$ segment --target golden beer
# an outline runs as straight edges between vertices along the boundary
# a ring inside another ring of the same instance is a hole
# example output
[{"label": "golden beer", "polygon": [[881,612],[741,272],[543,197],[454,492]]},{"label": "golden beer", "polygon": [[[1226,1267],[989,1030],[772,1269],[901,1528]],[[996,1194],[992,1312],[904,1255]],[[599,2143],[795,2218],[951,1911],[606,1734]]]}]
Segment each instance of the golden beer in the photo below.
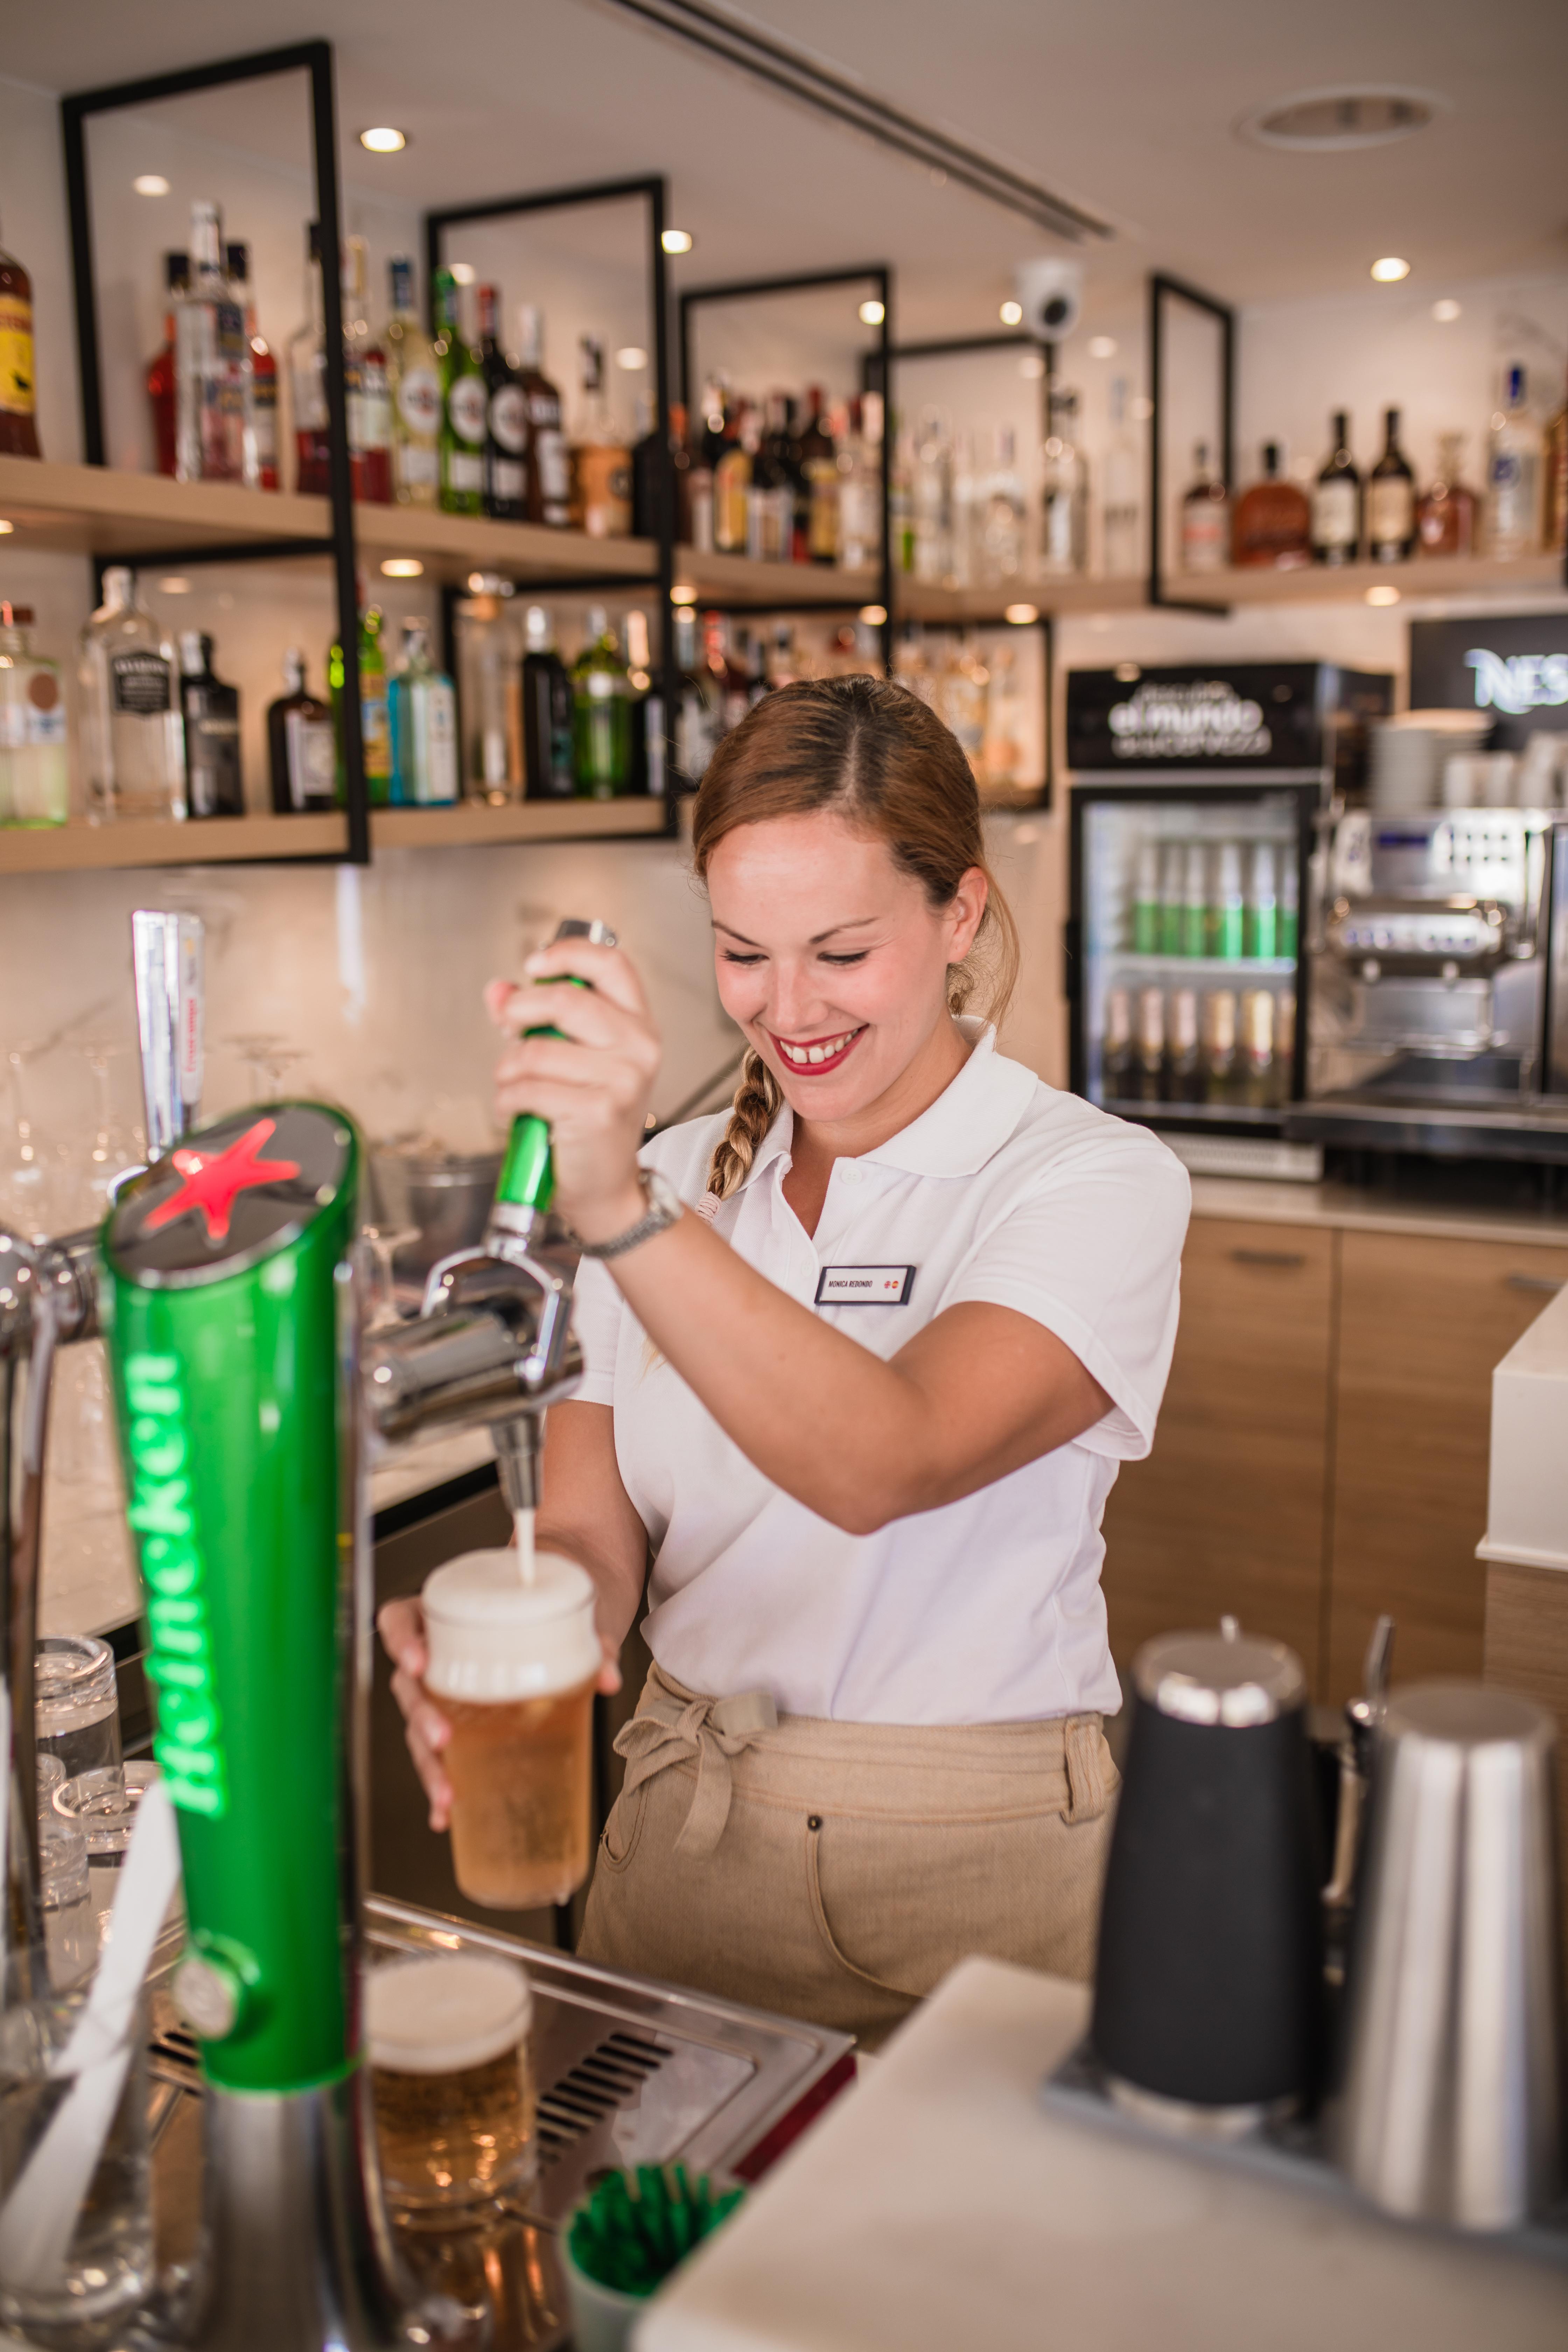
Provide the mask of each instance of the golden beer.
[{"label": "golden beer", "polygon": [[532,2000],[523,1969],[497,1956],[457,1954],[388,1962],[371,1971],[366,1989],[367,2042],[383,2175],[389,2201],[408,2219],[487,2204],[528,2184],[536,2169],[534,2084],[528,2047]]}]

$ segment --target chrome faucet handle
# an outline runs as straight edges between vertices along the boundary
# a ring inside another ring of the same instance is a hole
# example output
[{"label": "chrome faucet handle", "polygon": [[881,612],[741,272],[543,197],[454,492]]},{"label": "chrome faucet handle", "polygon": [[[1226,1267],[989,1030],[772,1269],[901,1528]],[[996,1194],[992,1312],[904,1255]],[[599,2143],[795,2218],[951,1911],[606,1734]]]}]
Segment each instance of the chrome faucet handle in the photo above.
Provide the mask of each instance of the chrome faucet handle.
[{"label": "chrome faucet handle", "polygon": [[133,976],[149,1159],[155,1161],[197,1123],[203,1078],[204,1024],[204,923],[195,914],[138,908],[132,915]]}]

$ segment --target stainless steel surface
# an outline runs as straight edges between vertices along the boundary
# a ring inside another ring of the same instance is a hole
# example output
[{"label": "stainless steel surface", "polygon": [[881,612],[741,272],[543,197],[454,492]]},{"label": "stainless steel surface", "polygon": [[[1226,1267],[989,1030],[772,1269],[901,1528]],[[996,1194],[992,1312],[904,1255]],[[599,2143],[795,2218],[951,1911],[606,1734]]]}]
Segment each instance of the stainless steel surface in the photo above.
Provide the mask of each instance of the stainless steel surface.
[{"label": "stainless steel surface", "polygon": [[1194,1723],[1240,1727],[1273,1720],[1306,1699],[1306,1680],[1300,1663],[1289,1647],[1267,1638],[1243,1634],[1228,1618],[1218,1632],[1176,1632],[1145,1643],[1133,1662],[1133,1683],[1140,1697],[1165,1715]]},{"label": "stainless steel surface", "polygon": [[1386,976],[1457,978],[1489,975],[1512,950],[1509,911],[1497,901],[1456,895],[1435,900],[1413,902],[1390,897],[1337,900],[1325,921],[1325,940],[1330,952],[1370,980]]},{"label": "stainless steel surface", "polygon": [[132,916],[133,975],[149,1160],[158,1159],[195,1124],[202,1089],[204,1043],[204,926],[199,916],[139,908]]},{"label": "stainless steel surface", "polygon": [[1516,2228],[1548,2206],[1561,2185],[1563,2112],[1552,1800],[1554,1727],[1546,1713],[1528,1701],[1474,1684],[1436,1682],[1406,1686],[1388,1700],[1374,1762],[1365,1856],[1347,1995],[1349,2021],[1344,2084],[1331,2129],[1339,2162],[1369,2199],[1392,2213],[1487,2231]]},{"label": "stainless steel surface", "polygon": [[477,1250],[482,1240],[502,1161],[500,1151],[469,1154],[423,1152],[384,1146],[370,1154],[370,1182],[376,1223],[388,1231],[417,1229],[419,1239],[398,1247],[394,1265],[400,1277],[422,1284],[437,1262]]},{"label": "stainless steel surface", "polygon": [[526,1412],[538,1412],[574,1387],[581,1371],[581,1350],[568,1328],[557,1334],[555,1366],[541,1363],[539,1349],[541,1315],[548,1301],[523,1269],[516,1269],[510,1292],[487,1305],[451,1307],[405,1325],[368,1331],[363,1339],[363,1384],[369,1419],[377,1435],[387,1444],[400,1444],[462,1427],[495,1424]]}]

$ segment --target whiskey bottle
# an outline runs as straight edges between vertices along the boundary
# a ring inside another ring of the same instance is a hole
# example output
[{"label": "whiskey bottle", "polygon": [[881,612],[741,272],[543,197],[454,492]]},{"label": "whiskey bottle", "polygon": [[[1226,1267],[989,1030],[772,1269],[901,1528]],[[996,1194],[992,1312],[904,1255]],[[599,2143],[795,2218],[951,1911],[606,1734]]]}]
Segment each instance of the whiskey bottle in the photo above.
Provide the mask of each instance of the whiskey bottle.
[{"label": "whiskey bottle", "polygon": [[1181,560],[1184,572],[1208,572],[1225,569],[1229,558],[1230,521],[1228,491],[1223,478],[1210,468],[1208,445],[1199,442],[1194,450],[1194,478],[1184,496],[1181,520]]},{"label": "whiskey bottle", "polygon": [[571,521],[571,473],[559,392],[543,373],[544,327],[542,310],[527,303],[520,310],[519,371],[527,404],[529,429],[528,456],[528,520],[553,528],[568,528]]},{"label": "whiskey bottle", "polygon": [[20,261],[0,247],[0,454],[37,457],[41,455],[36,420],[36,385],[31,277]]},{"label": "whiskey bottle", "polygon": [[527,402],[520,374],[498,342],[500,306],[496,287],[484,284],[478,290],[480,354],[488,394],[487,428],[484,456],[485,480],[484,511],[492,519],[523,520],[527,518]]},{"label": "whiskey bottle", "polygon": [[213,638],[195,630],[180,635],[181,699],[185,756],[187,813],[191,819],[244,816],[245,805],[240,764],[239,695],[237,688],[217,679],[212,670]]},{"label": "whiskey bottle", "polygon": [[680,696],[675,735],[675,757],[681,778],[692,785],[700,782],[720,737],[720,694],[712,670],[698,658],[696,615],[690,607],[678,607],[673,614],[675,661],[680,682]]},{"label": "whiskey bottle", "polygon": [[1423,556],[1469,556],[1477,551],[1479,499],[1461,482],[1463,436],[1456,433],[1440,436],[1438,472],[1418,500],[1416,554]]},{"label": "whiskey bottle", "polygon": [[628,536],[632,521],[631,452],[612,428],[604,381],[604,350],[596,337],[581,336],[581,394],[577,435],[571,455],[571,520],[590,537],[607,539]]},{"label": "whiskey bottle", "polygon": [[1237,505],[1233,525],[1232,562],[1238,567],[1296,568],[1310,561],[1310,508],[1305,493],[1281,475],[1279,445],[1270,441],[1262,446],[1263,478],[1245,491]]},{"label": "whiskey bottle", "polygon": [[1541,543],[1542,434],[1529,406],[1526,372],[1522,365],[1514,364],[1506,373],[1503,407],[1492,415],[1488,453],[1488,537],[1489,552],[1499,560],[1513,560],[1537,552]]},{"label": "whiskey bottle", "polygon": [[287,650],[283,665],[285,693],[268,707],[268,717],[271,802],[276,814],[330,812],[335,804],[335,750],[331,708],[312,696],[307,688],[305,656],[299,647]]},{"label": "whiskey bottle", "polygon": [[1349,444],[1349,413],[1336,412],[1332,421],[1332,447],[1314,487],[1311,501],[1311,552],[1314,562],[1330,566],[1342,566],[1357,561],[1361,540],[1361,479]]},{"label": "whiskey bottle", "polygon": [[227,275],[237,305],[240,308],[250,356],[249,401],[246,422],[245,476],[247,486],[271,492],[279,489],[278,373],[275,355],[258,331],[257,313],[249,276],[249,247],[245,242],[230,242],[226,247]]},{"label": "whiskey bottle", "polygon": [[1368,476],[1366,490],[1366,538],[1369,561],[1381,563],[1402,562],[1413,555],[1415,544],[1415,495],[1414,473],[1398,445],[1400,410],[1392,407],[1385,412],[1385,440],[1383,453]]},{"label": "whiskey bottle", "polygon": [[521,710],[525,795],[531,799],[571,799],[574,792],[574,701],[572,686],[555,646],[550,614],[545,607],[531,604],[525,614],[525,651],[521,666]]},{"label": "whiskey bottle", "polygon": [[78,684],[89,814],[99,819],[185,816],[184,739],[174,646],[153,617],[137,599],[134,572],[116,566],[103,575],[104,604],[88,621],[79,638]]},{"label": "whiskey bottle", "polygon": [[189,284],[189,262],[187,254],[170,252],[163,257],[168,308],[165,313],[163,345],[147,368],[146,385],[152,414],[157,472],[174,478],[176,467],[176,396],[177,363],[174,345],[177,304]]},{"label": "whiskey bottle", "polygon": [[414,303],[414,262],[405,256],[390,262],[391,306],[386,332],[388,397],[391,415],[393,496],[398,504],[428,509],[437,508],[439,499],[439,442],[442,403],[439,369],[434,347],[425,332]]}]

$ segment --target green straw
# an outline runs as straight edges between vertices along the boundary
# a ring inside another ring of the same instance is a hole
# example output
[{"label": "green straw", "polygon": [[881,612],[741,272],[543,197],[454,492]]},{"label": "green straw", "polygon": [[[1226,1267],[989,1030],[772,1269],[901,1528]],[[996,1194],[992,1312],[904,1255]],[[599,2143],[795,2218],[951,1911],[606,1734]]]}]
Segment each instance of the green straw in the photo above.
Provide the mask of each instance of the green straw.
[{"label": "green straw", "polygon": [[570,2218],[566,2238],[572,2259],[584,2274],[604,2287],[640,2298],[650,2294],[728,2216],[744,2198],[742,2187],[717,2193],[706,2175],[692,2182],[683,2165],[669,2167],[640,2166],[634,2173],[614,2172],[603,2179]]}]

